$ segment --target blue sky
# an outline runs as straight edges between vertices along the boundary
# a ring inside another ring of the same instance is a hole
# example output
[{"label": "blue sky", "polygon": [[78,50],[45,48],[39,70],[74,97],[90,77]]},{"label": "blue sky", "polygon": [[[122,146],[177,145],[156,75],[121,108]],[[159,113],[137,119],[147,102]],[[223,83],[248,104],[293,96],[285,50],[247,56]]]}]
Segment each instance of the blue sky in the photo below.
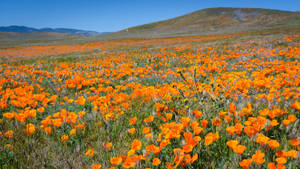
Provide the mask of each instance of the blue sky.
[{"label": "blue sky", "polygon": [[171,18],[189,13],[201,9],[215,7],[237,7],[260,8],[276,9],[294,11],[300,11],[300,0],[180,0],[182,1],[176,0],[0,0],[0,26],[18,25],[22,25],[39,28],[48,27],[59,28],[57,27],[73,28],[98,31],[101,32],[122,30],[129,27],[157,21]]}]

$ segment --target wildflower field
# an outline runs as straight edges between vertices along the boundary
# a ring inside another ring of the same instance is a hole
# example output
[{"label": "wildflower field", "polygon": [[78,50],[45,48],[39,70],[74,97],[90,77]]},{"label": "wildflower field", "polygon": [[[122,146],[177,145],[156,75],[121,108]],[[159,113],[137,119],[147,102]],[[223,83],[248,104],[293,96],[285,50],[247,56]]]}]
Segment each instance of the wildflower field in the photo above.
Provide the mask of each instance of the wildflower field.
[{"label": "wildflower field", "polygon": [[300,36],[296,34],[250,36],[246,34],[222,34],[218,35],[196,36],[158,39],[133,39],[71,44],[19,46],[0,49],[0,164],[1,168],[133,168],[212,168],[293,169],[300,168],[300,50]]}]

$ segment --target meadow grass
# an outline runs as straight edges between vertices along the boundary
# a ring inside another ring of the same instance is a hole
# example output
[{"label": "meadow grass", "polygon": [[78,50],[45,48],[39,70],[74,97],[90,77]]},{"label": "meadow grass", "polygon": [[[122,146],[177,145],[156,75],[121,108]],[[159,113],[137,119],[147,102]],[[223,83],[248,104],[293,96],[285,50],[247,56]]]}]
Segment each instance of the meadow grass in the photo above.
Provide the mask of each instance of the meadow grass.
[{"label": "meadow grass", "polygon": [[238,34],[234,35],[200,36],[142,40],[129,40],[71,45],[57,45],[33,47],[21,47],[2,49],[0,71],[0,167],[6,168],[157,168],[299,168],[300,133],[299,122],[300,102],[299,98],[300,72],[300,35],[245,36]]}]

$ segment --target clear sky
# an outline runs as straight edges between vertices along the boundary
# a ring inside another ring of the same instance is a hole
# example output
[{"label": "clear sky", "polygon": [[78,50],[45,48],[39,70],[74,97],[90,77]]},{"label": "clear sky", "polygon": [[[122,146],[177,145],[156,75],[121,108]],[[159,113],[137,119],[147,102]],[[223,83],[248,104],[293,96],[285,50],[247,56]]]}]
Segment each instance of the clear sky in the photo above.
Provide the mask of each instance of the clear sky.
[{"label": "clear sky", "polygon": [[0,26],[21,25],[39,28],[47,27],[58,28],[71,28],[91,30],[102,32],[118,31],[129,27],[157,21],[171,18],[186,14],[200,9],[216,7],[237,7],[260,8],[276,9],[292,11],[300,11],[300,0],[179,0],[96,0],[0,0]]}]

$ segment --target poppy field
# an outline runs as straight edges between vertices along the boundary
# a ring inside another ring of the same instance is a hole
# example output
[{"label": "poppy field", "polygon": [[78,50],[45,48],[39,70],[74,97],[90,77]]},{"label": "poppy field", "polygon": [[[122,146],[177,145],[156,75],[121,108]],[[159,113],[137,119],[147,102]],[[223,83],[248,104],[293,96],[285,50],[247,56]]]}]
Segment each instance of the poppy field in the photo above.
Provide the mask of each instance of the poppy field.
[{"label": "poppy field", "polygon": [[300,36],[295,34],[250,37],[245,34],[222,34],[214,35],[153,39],[133,39],[71,44],[20,46],[0,49],[0,168],[117,168],[194,168],[293,169],[300,168]]}]

